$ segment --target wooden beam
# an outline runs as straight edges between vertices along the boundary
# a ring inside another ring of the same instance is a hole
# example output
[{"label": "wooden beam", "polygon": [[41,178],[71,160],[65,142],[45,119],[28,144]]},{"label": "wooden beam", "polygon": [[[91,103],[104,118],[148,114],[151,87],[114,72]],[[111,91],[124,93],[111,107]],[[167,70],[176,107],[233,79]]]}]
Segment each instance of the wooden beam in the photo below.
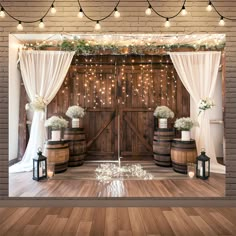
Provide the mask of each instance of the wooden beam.
[{"label": "wooden beam", "polygon": [[115,117],[116,115],[116,111],[112,111],[114,112],[112,113],[109,120],[107,121],[109,122],[104,123],[104,124],[100,129],[96,135],[89,141],[88,140],[87,147],[88,149],[102,133],[109,125]]},{"label": "wooden beam", "polygon": [[125,121],[126,121],[128,125],[135,134],[136,136],[137,134],[137,136],[141,142],[147,149],[148,150],[151,152],[153,151],[153,149],[151,145],[144,139],[146,138],[143,138],[142,134],[141,136],[137,129],[133,124],[131,120],[125,115],[123,116]]}]

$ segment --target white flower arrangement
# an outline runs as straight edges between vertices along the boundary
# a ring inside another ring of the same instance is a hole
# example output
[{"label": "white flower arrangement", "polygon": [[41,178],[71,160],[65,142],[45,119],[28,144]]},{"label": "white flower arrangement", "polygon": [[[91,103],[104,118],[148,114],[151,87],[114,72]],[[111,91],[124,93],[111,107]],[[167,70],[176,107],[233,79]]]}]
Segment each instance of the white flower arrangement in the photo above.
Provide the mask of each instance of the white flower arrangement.
[{"label": "white flower arrangement", "polygon": [[68,121],[61,117],[55,116],[53,116],[51,117],[45,121],[45,127],[50,127],[54,130],[60,129],[63,128],[67,128],[68,126]]},{"label": "white flower arrangement", "polygon": [[198,122],[193,121],[190,117],[182,117],[184,118],[180,118],[175,121],[174,127],[177,128],[177,129],[183,131],[181,130],[187,131],[191,130],[191,128],[195,127],[193,126],[198,126]]},{"label": "white flower arrangement", "polygon": [[45,108],[47,104],[46,102],[41,96],[35,95],[35,99],[31,102],[26,104],[25,107],[26,110],[33,109],[31,110],[38,111],[44,111]]},{"label": "white flower arrangement", "polygon": [[73,119],[74,118],[81,118],[85,115],[84,108],[80,107],[81,106],[73,105],[75,106],[70,106],[66,112],[66,116],[67,116]]},{"label": "white flower arrangement", "polygon": [[199,110],[199,114],[203,111],[208,110],[206,109],[211,109],[214,105],[215,107],[214,101],[210,98],[206,97],[205,99],[201,99],[199,103],[199,108],[198,106]]},{"label": "white flower arrangement", "polygon": [[174,113],[171,109],[166,106],[157,106],[153,114],[155,117],[162,118],[172,118],[174,117]]}]

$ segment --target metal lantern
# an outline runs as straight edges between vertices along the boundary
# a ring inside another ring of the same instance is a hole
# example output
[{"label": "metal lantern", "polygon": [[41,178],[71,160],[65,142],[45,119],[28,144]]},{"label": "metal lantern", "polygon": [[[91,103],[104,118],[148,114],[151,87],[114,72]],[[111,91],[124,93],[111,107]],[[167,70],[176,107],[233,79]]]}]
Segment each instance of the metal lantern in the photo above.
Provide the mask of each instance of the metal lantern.
[{"label": "metal lantern", "polygon": [[199,178],[203,179],[205,180],[209,178],[210,174],[210,159],[207,155],[206,157],[206,153],[204,149],[202,149],[201,153],[202,154],[197,157],[196,170],[197,174],[196,172],[196,177]]},{"label": "metal lantern", "polygon": [[37,153],[37,157],[33,159],[33,179],[39,181],[39,180],[46,179],[47,177],[47,158],[44,156],[42,154],[41,148],[39,148]]}]

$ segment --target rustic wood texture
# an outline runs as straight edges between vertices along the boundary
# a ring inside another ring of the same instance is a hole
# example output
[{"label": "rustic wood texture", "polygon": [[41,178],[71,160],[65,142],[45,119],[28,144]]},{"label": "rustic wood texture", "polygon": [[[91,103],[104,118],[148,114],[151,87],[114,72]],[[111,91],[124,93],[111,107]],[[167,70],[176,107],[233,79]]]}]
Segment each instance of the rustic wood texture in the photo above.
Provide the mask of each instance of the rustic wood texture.
[{"label": "rustic wood texture", "polygon": [[[10,196],[21,197],[220,197],[224,196],[225,182],[225,175],[211,173],[211,177],[206,181],[199,179],[189,179],[188,176],[174,172],[171,168],[163,168],[157,166],[151,161],[152,167],[144,168],[148,173],[153,173],[155,178],[152,180],[142,180],[139,178],[125,178],[122,180],[115,180],[109,183],[102,183],[96,180],[96,175],[94,171],[98,164],[85,162],[82,166],[70,168],[65,172],[61,174],[56,174],[55,178],[49,180],[38,182],[32,180],[32,173],[26,173],[10,174]],[[166,171],[173,172],[173,174],[166,174]],[[146,162],[142,162],[144,167]],[[61,175],[65,177],[60,178]]]},{"label": "rustic wood texture", "polygon": [[80,128],[68,128],[64,130],[64,139],[68,141],[69,145],[69,159],[68,166],[78,166],[82,165],[87,154],[86,151],[86,136],[84,132],[84,129]]},{"label": "rustic wood texture", "polygon": [[[225,55],[225,85],[224,121],[226,145],[226,169],[227,173],[226,182],[226,196],[236,196],[236,161],[235,157],[236,149],[236,126],[235,119],[236,111],[235,107],[236,97],[236,82],[235,78],[236,70],[235,64],[236,58],[236,42],[235,38],[236,34],[235,21],[227,21],[224,27],[218,26],[219,16],[213,12],[207,13],[205,10],[207,3],[206,1],[200,1],[188,0],[187,7],[190,14],[184,17],[178,17],[173,20],[170,28],[165,28],[162,21],[154,14],[150,17],[145,16],[143,12],[147,5],[145,1],[138,2],[127,0],[123,0],[122,12],[121,17],[118,21],[112,17],[102,23],[102,33],[108,33],[115,32],[116,34],[123,33],[134,34],[139,33],[150,34],[158,32],[165,34],[180,34],[207,33],[212,34],[217,33],[226,34],[227,44]],[[7,17],[2,20],[1,28],[0,49],[1,53],[0,82],[0,109],[1,113],[0,122],[0,146],[1,150],[0,159],[0,197],[4,196],[8,196],[8,85],[9,59],[8,44],[9,34],[19,33],[16,28],[16,22]],[[94,22],[91,22],[84,18],[79,21],[75,19],[78,12],[77,3],[73,2],[60,1],[56,3],[58,11],[56,16],[48,15],[46,28],[40,33],[85,33],[94,33]],[[10,1],[4,2],[4,6],[10,9],[11,13],[18,17],[24,15],[24,19],[29,20],[42,17],[42,13],[48,9],[48,3],[36,0],[28,2],[26,7],[25,1]],[[116,1],[105,1],[101,7],[101,1],[86,1],[83,6],[88,9],[95,18],[100,18],[102,14],[113,8]],[[164,14],[171,15],[176,13],[183,4],[175,0],[171,1],[161,0],[152,3],[152,6],[158,9]],[[215,3],[219,11],[230,17],[235,15],[236,11],[236,1],[230,1],[220,0]],[[24,25],[24,33],[39,33],[39,30],[37,23]]]},{"label": "rustic wood texture", "polygon": [[43,155],[47,157],[48,166],[53,165],[55,166],[55,173],[59,173],[65,171],[66,171],[68,165],[69,157],[69,148],[68,141],[47,141],[44,149]]},{"label": "rustic wood texture", "polygon": [[176,171],[182,173],[187,173],[187,164],[190,163],[196,163],[197,153],[196,149],[196,145],[195,140],[185,141],[180,140],[182,139],[175,139],[172,141],[171,152],[171,157],[173,168]]},{"label": "rustic wood texture", "polygon": [[154,160],[157,165],[168,167],[172,165],[171,158],[171,144],[174,137],[174,129],[156,129],[158,130],[154,132],[153,143],[153,152]]},{"label": "rustic wood texture", "polygon": [[13,235],[73,235],[90,236],[94,235],[99,236],[110,236],[114,235],[121,236],[130,236],[134,235],[147,236],[161,235],[176,236],[194,235],[199,236],[231,235],[232,236],[236,234],[236,208],[199,208],[195,207],[189,208],[137,208],[37,208],[31,208],[23,207],[21,208],[0,208],[0,227],[2,236]]},{"label": "rustic wood texture", "polygon": [[[117,117],[118,111],[120,115],[120,134],[121,154],[126,160],[135,159],[144,159],[152,156],[152,145],[154,122],[153,111],[157,105],[167,105],[175,112],[176,117],[189,116],[190,110],[190,100],[189,95],[183,86],[170,60],[169,56],[165,55],[145,56],[125,55],[121,56],[107,55],[97,55],[93,56],[76,56],[73,60],[71,67],[61,88],[57,95],[48,107],[48,115],[65,113],[68,106],[78,104],[86,108],[86,116],[80,120],[88,138],[88,155],[87,160],[102,159],[117,159],[117,154],[116,146],[118,135]],[[170,120],[171,126],[174,120]]]}]

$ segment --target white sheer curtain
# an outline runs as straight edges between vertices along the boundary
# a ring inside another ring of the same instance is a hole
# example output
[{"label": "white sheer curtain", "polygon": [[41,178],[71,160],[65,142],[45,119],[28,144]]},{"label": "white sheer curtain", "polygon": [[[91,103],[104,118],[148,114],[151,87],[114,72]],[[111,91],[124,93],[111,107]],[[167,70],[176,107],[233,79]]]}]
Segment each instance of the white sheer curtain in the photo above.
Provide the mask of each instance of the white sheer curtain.
[{"label": "white sheer curtain", "polygon": [[188,92],[189,92],[193,102],[193,110],[195,110],[195,115],[191,114],[191,117],[199,122],[199,128],[196,128],[195,132],[195,136],[198,152],[198,154],[201,150],[201,148],[205,148],[207,154],[211,159],[211,172],[225,173],[225,167],[217,163],[216,155],[210,128],[210,119],[209,114],[212,110],[207,110],[203,112],[198,116],[198,108],[200,99],[208,97],[212,98],[214,94],[219,65],[220,64],[221,52],[210,52],[206,51],[204,52],[169,52],[170,56],[176,70],[181,80]]},{"label": "white sheer curtain", "polygon": [[[44,99],[47,106],[55,96],[62,84],[71,63],[72,59],[74,55],[74,52],[50,51],[20,51],[20,64],[23,81],[26,89],[27,94],[31,102],[35,100],[36,96],[39,96]],[[34,111],[29,141],[24,155],[22,161],[10,167],[10,173],[29,171],[31,171],[33,166],[32,162],[33,158],[37,155],[37,151],[39,147],[43,147],[46,135],[46,131],[44,126],[45,118],[45,111]]]}]

